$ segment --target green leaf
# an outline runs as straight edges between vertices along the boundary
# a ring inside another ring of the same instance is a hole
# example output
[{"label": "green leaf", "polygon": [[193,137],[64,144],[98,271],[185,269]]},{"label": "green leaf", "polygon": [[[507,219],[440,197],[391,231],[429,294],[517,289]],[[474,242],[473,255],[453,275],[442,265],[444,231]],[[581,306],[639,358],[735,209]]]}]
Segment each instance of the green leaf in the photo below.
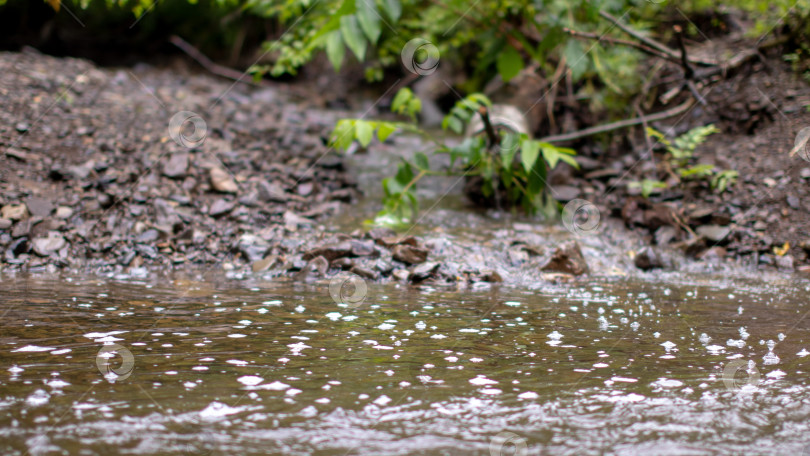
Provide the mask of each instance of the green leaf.
[{"label": "green leaf", "polygon": [[521,161],[524,168],[527,173],[531,171],[539,155],[540,151],[540,143],[536,141],[530,140],[524,140],[521,145]]},{"label": "green leaf", "polygon": [[568,164],[574,168],[579,169],[580,167],[578,163],[574,157],[570,155],[562,154],[559,157],[560,160]]},{"label": "green leaf", "polygon": [[540,194],[546,186],[547,172],[548,171],[545,162],[542,160],[536,160],[534,165],[528,173],[527,196],[530,200],[534,201],[536,195]]},{"label": "green leaf", "polygon": [[428,157],[422,152],[417,152],[414,157],[414,162],[417,167],[421,170],[430,170]]},{"label": "green leaf", "polygon": [[364,148],[368,146],[372,140],[374,131],[374,127],[372,123],[360,120],[355,121],[356,137],[359,142]]},{"label": "green leaf", "polygon": [[386,139],[397,130],[397,125],[387,122],[380,122],[377,133],[378,139],[382,144]]},{"label": "green leaf", "polygon": [[398,168],[398,171],[395,177],[395,180],[404,187],[406,185],[410,183],[414,179],[414,174],[410,165],[406,162],[401,162]]},{"label": "green leaf", "polygon": [[505,50],[498,55],[496,62],[497,70],[506,83],[519,74],[519,73],[524,67],[524,62],[522,56],[516,49],[511,46],[507,46]]},{"label": "green leaf", "polygon": [[355,128],[354,123],[350,120],[340,120],[337,124],[332,134],[331,142],[334,147],[338,149],[345,150],[351,145],[355,138]]},{"label": "green leaf", "polygon": [[408,88],[402,88],[397,94],[394,98],[392,102],[391,108],[392,112],[399,113],[404,106],[413,96],[413,92]]},{"label": "green leaf", "polygon": [[358,20],[356,15],[346,15],[340,18],[341,27],[340,28],[343,39],[346,44],[361,62],[364,61],[367,46],[367,42],[360,28]]},{"label": "green leaf", "polygon": [[380,18],[373,0],[357,0],[357,16],[361,28],[372,44],[376,43],[381,33],[381,23]]},{"label": "green leaf", "polygon": [[381,4],[383,9],[390,18],[394,21],[398,21],[401,16],[402,8],[400,0],[381,0]]},{"label": "green leaf", "polygon": [[417,113],[421,112],[422,104],[421,99],[417,98],[418,97],[414,97],[408,101],[407,112],[413,117]]},{"label": "green leaf", "polygon": [[457,134],[461,134],[463,130],[463,122],[457,117],[451,115],[447,115],[443,121],[443,126],[442,124],[443,129],[449,129]]},{"label": "green leaf", "polygon": [[548,163],[549,169],[554,169],[559,161],[560,159],[560,154],[555,147],[547,143],[543,143],[541,146],[543,156],[547,163]]},{"label": "green leaf", "polygon": [[574,81],[578,81],[585,73],[588,67],[588,62],[585,51],[581,43],[575,39],[569,39],[565,46],[563,53],[566,59],[566,63],[571,70]]},{"label": "green leaf", "polygon": [[335,70],[340,70],[345,56],[345,49],[341,35],[340,30],[336,30],[327,35],[326,46],[326,52],[329,59]]}]

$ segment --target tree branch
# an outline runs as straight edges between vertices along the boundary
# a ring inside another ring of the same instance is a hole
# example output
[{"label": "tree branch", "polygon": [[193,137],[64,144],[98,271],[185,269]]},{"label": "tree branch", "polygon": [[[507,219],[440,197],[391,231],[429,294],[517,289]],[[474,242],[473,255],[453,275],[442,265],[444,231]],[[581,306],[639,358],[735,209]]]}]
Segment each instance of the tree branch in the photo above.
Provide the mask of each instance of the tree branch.
[{"label": "tree branch", "polygon": [[690,99],[682,104],[667,110],[657,113],[639,117],[596,126],[573,132],[557,135],[548,136],[538,140],[545,142],[560,142],[578,139],[585,137],[642,124],[661,120],[676,116],[685,112],[695,103],[695,99]]}]

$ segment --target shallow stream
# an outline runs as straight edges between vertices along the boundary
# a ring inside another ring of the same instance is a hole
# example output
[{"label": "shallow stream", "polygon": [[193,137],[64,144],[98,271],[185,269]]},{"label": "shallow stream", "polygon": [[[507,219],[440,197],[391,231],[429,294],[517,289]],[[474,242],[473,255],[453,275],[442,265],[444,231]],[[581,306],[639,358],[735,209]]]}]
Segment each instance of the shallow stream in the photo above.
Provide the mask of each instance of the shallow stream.
[{"label": "shallow stream", "polygon": [[0,455],[212,454],[373,455],[436,454],[526,455],[651,454],[810,454],[810,318],[809,284],[791,278],[731,279],[708,275],[657,279],[599,278],[562,287],[548,285],[534,290],[493,286],[464,290],[368,284],[363,300],[347,305],[332,299],[328,283],[301,284],[282,280],[214,276],[108,278],[2,275],[0,355]]}]

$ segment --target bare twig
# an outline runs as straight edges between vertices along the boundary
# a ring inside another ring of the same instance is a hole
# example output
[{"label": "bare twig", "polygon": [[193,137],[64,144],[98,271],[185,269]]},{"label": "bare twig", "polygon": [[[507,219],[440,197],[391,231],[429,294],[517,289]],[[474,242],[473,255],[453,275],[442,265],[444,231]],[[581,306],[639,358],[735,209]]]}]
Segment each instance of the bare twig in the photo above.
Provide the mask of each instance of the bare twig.
[{"label": "bare twig", "polygon": [[[673,50],[655,40],[648,38],[619,21],[619,19],[600,9],[599,13],[603,18],[607,19],[627,34],[648,46],[657,50],[660,52],[665,54],[675,61],[677,62],[679,58],[678,54]],[[690,59],[690,62],[699,65],[712,67],[718,64],[715,62],[710,62],[697,59]]]},{"label": "bare twig", "polygon": [[690,99],[682,104],[664,111],[636,118],[628,119],[607,124],[600,125],[573,132],[557,135],[548,136],[539,140],[546,142],[559,142],[568,141],[594,135],[649,122],[657,121],[676,116],[685,112],[695,103],[695,99]]},{"label": "bare twig", "polygon": [[613,44],[623,45],[635,48],[655,57],[665,59],[674,63],[678,63],[680,61],[675,57],[667,54],[644,44],[633,41],[603,36],[593,33],[579,31],[568,28],[563,28],[563,31],[572,36],[577,37],[604,41]]},{"label": "bare twig", "polygon": [[177,35],[173,35],[169,39],[170,42],[188,55],[208,71],[216,75],[229,79],[253,85],[259,85],[250,78],[245,78],[245,73],[217,64],[212,61],[201,52]]}]

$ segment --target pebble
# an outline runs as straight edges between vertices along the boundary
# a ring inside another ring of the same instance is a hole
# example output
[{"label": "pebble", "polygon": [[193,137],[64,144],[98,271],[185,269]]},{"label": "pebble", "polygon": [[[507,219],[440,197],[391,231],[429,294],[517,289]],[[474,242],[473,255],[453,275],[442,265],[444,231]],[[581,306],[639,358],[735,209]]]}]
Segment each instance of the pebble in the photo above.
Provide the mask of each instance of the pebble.
[{"label": "pebble", "polygon": [[34,252],[41,256],[46,257],[55,253],[62,249],[67,244],[63,236],[57,232],[49,232],[47,237],[34,239],[33,244],[33,248]]},{"label": "pebble", "polygon": [[9,205],[3,206],[0,210],[0,214],[3,219],[14,220],[22,220],[28,217],[28,212],[26,206],[22,204],[16,205]]},{"label": "pebble", "polygon": [[217,167],[212,167],[209,172],[210,181],[214,190],[221,193],[230,193],[234,194],[238,192],[238,186],[229,173],[221,168]]}]

